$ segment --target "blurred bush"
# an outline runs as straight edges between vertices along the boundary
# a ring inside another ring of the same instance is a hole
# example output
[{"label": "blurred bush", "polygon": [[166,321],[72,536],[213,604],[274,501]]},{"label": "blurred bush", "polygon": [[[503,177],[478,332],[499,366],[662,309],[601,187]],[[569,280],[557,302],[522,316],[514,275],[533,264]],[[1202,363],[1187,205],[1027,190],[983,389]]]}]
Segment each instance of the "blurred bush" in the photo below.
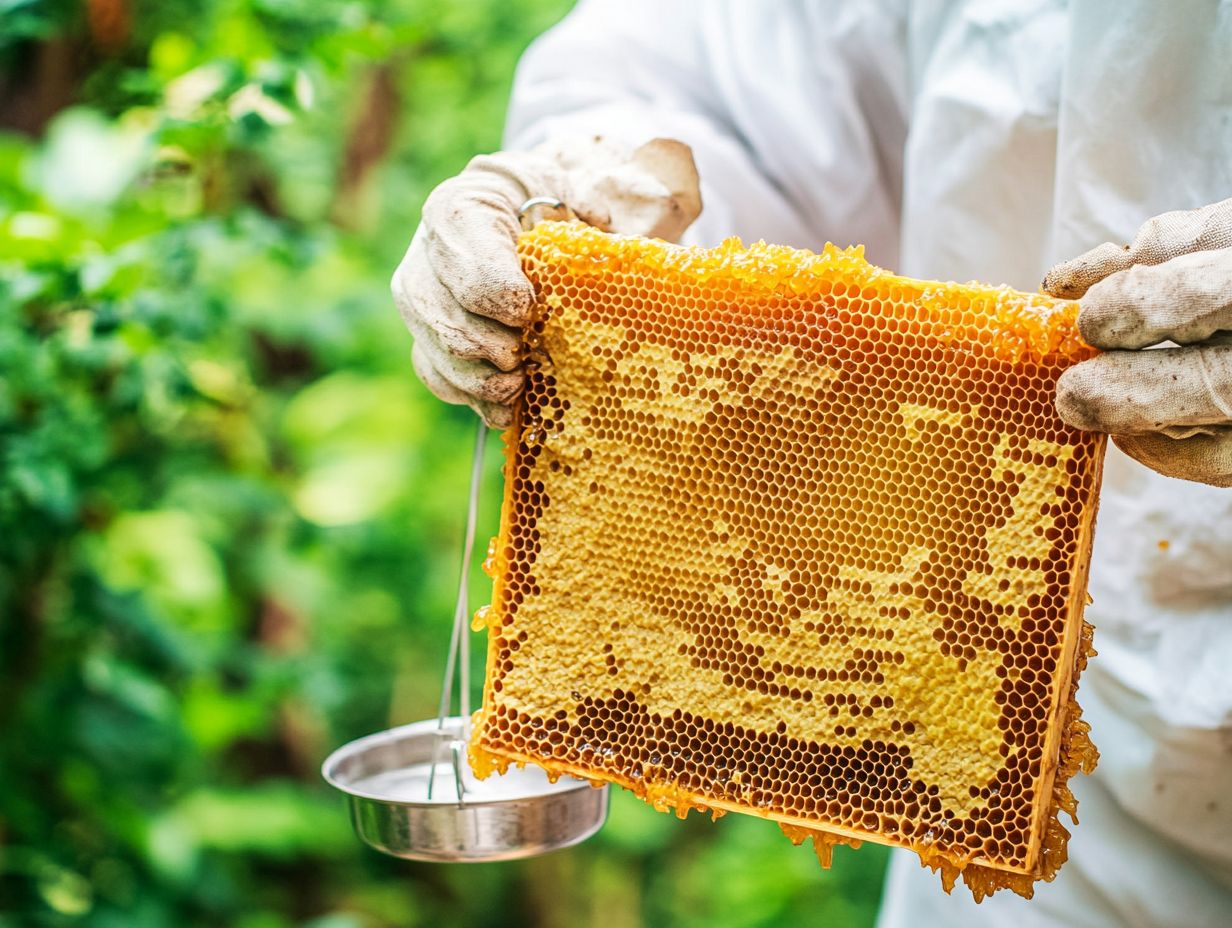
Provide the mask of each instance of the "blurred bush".
[{"label": "blurred bush", "polygon": [[[839,851],[830,873],[763,821],[678,822],[619,795],[608,828],[582,848],[519,864],[446,868],[389,861],[358,846],[339,800],[318,780],[317,767],[329,748],[363,733],[432,714],[443,660],[470,451],[471,414],[433,401],[410,374],[408,341],[386,289],[427,191],[477,152],[496,148],[513,66],[528,41],[566,11],[566,0],[371,0],[0,0],[0,394],[0,926],[197,926],[357,928],[368,926],[739,926],[868,924],[876,907],[884,853]],[[492,448],[482,531],[495,531],[499,451]],[[477,570],[474,602],[489,595]]]}]

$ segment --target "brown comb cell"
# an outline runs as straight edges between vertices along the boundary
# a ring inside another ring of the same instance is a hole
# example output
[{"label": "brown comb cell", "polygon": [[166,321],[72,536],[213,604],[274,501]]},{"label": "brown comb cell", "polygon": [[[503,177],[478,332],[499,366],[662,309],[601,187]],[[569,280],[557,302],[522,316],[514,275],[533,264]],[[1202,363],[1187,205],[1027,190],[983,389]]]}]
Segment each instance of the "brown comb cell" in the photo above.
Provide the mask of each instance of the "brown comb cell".
[{"label": "brown comb cell", "polygon": [[1062,370],[1095,354],[1076,333],[1077,304],[1002,288],[909,280],[867,264],[860,248],[814,253],[732,240],[710,250],[609,235],[576,223],[541,223],[519,241],[523,268],[539,292],[539,315],[526,334],[529,381],[506,439],[506,484],[500,531],[486,566],[495,580],[493,602],[479,617],[490,633],[485,693],[470,749],[480,775],[515,762],[625,786],[659,809],[733,811],[775,819],[794,842],[810,836],[824,865],[833,844],[869,841],[914,849],[950,890],[959,874],[978,899],[1002,886],[1026,896],[1063,863],[1068,833],[1057,816],[1076,807],[1066,780],[1097,760],[1075,698],[1078,675],[1092,650],[1082,611],[1105,438],[1066,427],[1054,410],[1055,383]]}]

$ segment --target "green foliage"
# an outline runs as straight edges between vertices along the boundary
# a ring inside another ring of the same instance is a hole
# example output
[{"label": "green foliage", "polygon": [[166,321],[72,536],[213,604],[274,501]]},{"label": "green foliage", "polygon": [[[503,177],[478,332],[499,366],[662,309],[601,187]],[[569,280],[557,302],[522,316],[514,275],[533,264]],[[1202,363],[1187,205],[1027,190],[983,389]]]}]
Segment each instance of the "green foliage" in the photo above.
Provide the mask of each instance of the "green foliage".
[{"label": "green foliage", "polygon": [[[76,3],[0,0],[0,94],[39,102],[45,65],[70,67],[72,106],[55,106],[39,136],[0,133],[0,926],[236,926],[240,928],[524,925],[684,926],[863,925],[873,918],[884,853],[837,851],[834,870],[822,873],[807,849],[793,849],[770,823],[744,819],[677,821],[617,795],[608,828],[582,848],[523,863],[452,868],[400,863],[363,850],[351,834],[342,802],[321,783],[316,769],[328,749],[354,736],[432,714],[447,636],[473,423],[469,412],[435,402],[410,373],[409,342],[386,289],[428,191],[476,152],[496,148],[514,62],[531,38],[565,12],[566,0],[435,4],[402,0],[186,0]],[[495,531],[499,449],[491,448],[482,533]],[[489,595],[477,570],[473,601]]]}]

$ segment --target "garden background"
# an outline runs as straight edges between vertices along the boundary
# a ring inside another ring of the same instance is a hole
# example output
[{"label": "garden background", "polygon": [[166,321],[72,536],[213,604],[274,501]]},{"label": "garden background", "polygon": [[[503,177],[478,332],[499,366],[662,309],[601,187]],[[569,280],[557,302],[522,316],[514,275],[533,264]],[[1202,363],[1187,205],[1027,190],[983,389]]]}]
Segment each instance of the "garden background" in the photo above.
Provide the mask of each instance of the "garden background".
[{"label": "garden background", "polygon": [[[567,11],[567,0],[0,0],[0,926],[315,928],[558,926],[736,928],[869,925],[876,910],[885,851],[837,849],[832,871],[821,871],[808,847],[793,848],[772,823],[739,817],[674,819],[617,794],[606,829],[583,846],[526,862],[448,867],[394,861],[364,849],[351,834],[343,801],[319,780],[318,765],[331,748],[359,735],[434,714],[455,587],[473,421],[470,411],[440,404],[413,378],[407,336],[387,289],[427,192],[477,153],[497,149],[513,66],[528,42]],[[500,482],[499,441],[490,443],[481,538],[494,533]],[[486,602],[491,588],[476,569],[471,601]]]}]

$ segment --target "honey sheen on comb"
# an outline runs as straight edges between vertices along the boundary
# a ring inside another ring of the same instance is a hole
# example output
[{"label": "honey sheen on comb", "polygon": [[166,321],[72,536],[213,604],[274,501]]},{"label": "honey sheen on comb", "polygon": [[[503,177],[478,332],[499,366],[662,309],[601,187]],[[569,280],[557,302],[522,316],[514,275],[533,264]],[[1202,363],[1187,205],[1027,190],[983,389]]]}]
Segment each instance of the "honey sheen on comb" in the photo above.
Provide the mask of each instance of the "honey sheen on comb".
[{"label": "honey sheen on comb", "polygon": [[914,849],[950,889],[959,874],[978,899],[1002,886],[1029,897],[1036,879],[1051,879],[1067,853],[1059,811],[1075,812],[1067,779],[1097,759],[1075,698],[1078,675],[1092,651],[1082,611],[1105,438],[1066,427],[1054,410],[1055,382],[1064,369],[1095,354],[1076,333],[1077,304],[1001,288],[920,281],[895,276],[864,261],[861,249],[809,252],[730,240],[712,251],[609,235],[579,224],[544,222],[520,238],[522,265],[539,293],[538,319],[526,333],[529,381],[506,439],[506,483],[500,530],[486,566],[494,579],[493,603],[479,615],[490,634],[484,699],[471,740],[472,763],[481,776],[515,761],[627,787],[659,809],[733,811],[775,819],[794,842],[810,836],[824,865],[833,844],[869,841]]}]

